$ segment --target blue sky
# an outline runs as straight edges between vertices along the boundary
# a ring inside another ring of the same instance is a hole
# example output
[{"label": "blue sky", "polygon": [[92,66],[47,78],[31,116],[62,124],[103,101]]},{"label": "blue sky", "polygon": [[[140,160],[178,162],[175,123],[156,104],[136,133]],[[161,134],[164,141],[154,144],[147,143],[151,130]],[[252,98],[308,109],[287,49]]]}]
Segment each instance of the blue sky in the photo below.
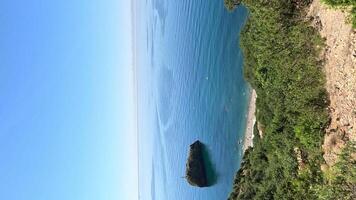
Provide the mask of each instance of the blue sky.
[{"label": "blue sky", "polygon": [[0,199],[15,200],[106,200],[116,199],[132,200],[137,198],[137,168],[135,106],[133,95],[132,73],[131,24],[130,1],[118,0],[0,0],[0,176]]}]

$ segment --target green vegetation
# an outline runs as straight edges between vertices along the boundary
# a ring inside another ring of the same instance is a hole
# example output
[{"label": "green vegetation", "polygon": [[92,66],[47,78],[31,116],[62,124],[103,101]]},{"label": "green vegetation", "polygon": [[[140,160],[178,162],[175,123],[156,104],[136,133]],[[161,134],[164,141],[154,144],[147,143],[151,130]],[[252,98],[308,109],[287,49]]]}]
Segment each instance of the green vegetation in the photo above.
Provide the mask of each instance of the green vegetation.
[{"label": "green vegetation", "polygon": [[355,188],[356,190],[356,162],[355,157],[352,157],[352,154],[356,152],[356,144],[349,142],[339,157],[339,161],[331,168],[325,172],[325,184],[321,185],[317,185],[314,189],[318,195],[319,199],[356,199]]},{"label": "green vegetation", "polygon": [[[305,200],[318,199],[331,199],[329,188],[335,187],[333,180],[342,185],[344,180],[350,181],[350,185],[356,186],[351,178],[355,171],[350,172],[348,176],[343,179],[336,178],[329,181],[319,167],[324,163],[321,146],[324,131],[328,123],[328,97],[324,87],[325,79],[322,70],[322,62],[318,56],[323,46],[323,40],[315,29],[306,22],[303,12],[311,0],[243,0],[242,4],[249,8],[250,14],[249,18],[241,35],[241,45],[244,55],[244,70],[245,76],[257,93],[256,110],[257,121],[262,125],[263,138],[259,137],[257,126],[255,130],[254,147],[247,150],[244,156],[241,168],[237,173],[234,181],[233,190],[228,199],[263,199],[267,200],[274,199],[282,200],[301,199]],[[341,189],[344,193],[338,193],[343,200],[349,190]],[[346,161],[342,161],[339,166],[344,166]]]},{"label": "green vegetation", "polygon": [[332,6],[333,7],[340,8],[347,7],[351,7],[350,18],[350,20],[352,24],[353,28],[356,28],[356,0],[321,0],[325,3]]},{"label": "green vegetation", "polygon": [[235,9],[241,2],[241,0],[224,0],[224,4],[227,10],[231,11]]}]

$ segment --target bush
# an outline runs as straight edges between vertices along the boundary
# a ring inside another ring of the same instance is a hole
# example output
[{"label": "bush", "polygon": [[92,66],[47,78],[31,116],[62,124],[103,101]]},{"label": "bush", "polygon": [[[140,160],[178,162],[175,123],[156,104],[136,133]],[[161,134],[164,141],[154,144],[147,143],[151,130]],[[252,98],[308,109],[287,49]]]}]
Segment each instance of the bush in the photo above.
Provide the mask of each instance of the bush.
[{"label": "bush", "polygon": [[339,8],[340,7],[347,7],[351,6],[352,7],[351,9],[350,16],[350,20],[352,24],[353,28],[356,28],[356,0],[321,0],[325,3],[333,7]]}]

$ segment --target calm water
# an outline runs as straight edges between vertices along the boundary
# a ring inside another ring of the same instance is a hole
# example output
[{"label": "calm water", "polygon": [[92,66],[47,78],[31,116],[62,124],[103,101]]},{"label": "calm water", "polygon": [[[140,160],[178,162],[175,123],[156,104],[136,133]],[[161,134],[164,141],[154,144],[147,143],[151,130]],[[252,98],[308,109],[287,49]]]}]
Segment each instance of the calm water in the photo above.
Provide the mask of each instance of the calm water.
[{"label": "calm water", "polygon": [[[139,163],[140,199],[179,200],[199,199],[210,200],[226,199],[232,188],[233,177],[240,164],[241,156],[241,146],[236,142],[243,137],[245,126],[248,95],[248,87],[242,76],[242,57],[238,44],[238,35],[245,21],[247,13],[246,9],[240,8],[230,14],[223,8],[223,0],[182,0],[178,1],[164,0],[139,0],[137,8],[137,34],[138,50],[137,55],[139,98]],[[207,147],[215,182],[213,186],[205,188],[192,187],[184,180],[185,168],[189,145],[198,139],[203,142]]]}]

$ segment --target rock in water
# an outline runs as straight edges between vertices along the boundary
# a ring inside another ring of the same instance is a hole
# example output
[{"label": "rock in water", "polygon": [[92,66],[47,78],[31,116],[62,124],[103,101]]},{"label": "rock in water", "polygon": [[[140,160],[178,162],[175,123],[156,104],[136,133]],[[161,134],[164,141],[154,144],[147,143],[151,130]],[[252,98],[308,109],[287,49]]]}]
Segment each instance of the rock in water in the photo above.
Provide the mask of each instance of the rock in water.
[{"label": "rock in water", "polygon": [[203,145],[198,139],[197,141],[190,145],[189,156],[186,165],[186,179],[190,185],[194,186],[203,187],[207,187],[208,185],[207,177],[206,172],[204,161],[203,152]]}]

